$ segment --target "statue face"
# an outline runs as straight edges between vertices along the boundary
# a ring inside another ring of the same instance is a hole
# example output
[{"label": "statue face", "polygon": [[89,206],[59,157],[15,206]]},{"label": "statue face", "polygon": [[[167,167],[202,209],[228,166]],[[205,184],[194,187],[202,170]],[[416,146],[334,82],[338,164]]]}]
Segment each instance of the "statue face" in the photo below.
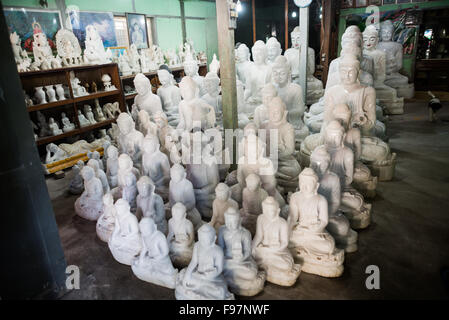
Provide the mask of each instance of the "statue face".
[{"label": "statue face", "polygon": [[178,169],[176,170],[171,170],[170,174],[171,176],[171,180],[172,180],[176,183],[177,183],[183,180],[184,176],[185,176],[185,172],[182,170]]},{"label": "statue face", "polygon": [[273,61],[274,61],[275,58],[280,55],[280,49],[277,45],[273,44],[272,43],[267,49],[268,60]]},{"label": "statue face", "polygon": [[265,62],[267,55],[267,53],[266,48],[262,47],[258,47],[260,48],[253,48],[252,52],[254,61],[257,64],[261,64]]},{"label": "statue face", "polygon": [[388,27],[383,27],[385,28],[381,28],[380,33],[381,42],[382,41],[391,41],[393,34],[393,29]]},{"label": "statue face", "polygon": [[278,217],[280,210],[281,209],[277,209],[275,206],[271,205],[265,205],[267,206],[263,206],[263,214],[268,216],[269,218],[273,219],[277,217]]},{"label": "statue face", "polygon": [[92,168],[87,166],[86,166],[82,169],[81,174],[83,179],[85,180],[89,180],[93,178],[94,176],[94,172]]},{"label": "statue face", "polygon": [[149,86],[147,81],[134,81],[134,83],[136,90],[139,95],[144,95],[150,91],[151,85],[151,83]]},{"label": "statue face", "polygon": [[205,79],[203,83],[204,87],[207,92],[207,93],[212,94],[217,92],[218,90],[218,83],[212,79]]},{"label": "statue face", "polygon": [[246,179],[246,184],[247,188],[251,191],[255,191],[259,188],[260,184],[260,179],[258,179],[254,177],[250,177]]},{"label": "statue face", "polygon": [[150,186],[150,184],[149,183],[139,182],[141,183],[137,183],[137,187],[139,194],[139,195],[146,196],[149,194]]},{"label": "statue face", "polygon": [[237,230],[239,226],[239,216],[236,214],[232,214],[226,215],[225,213],[225,223],[226,227],[233,231]]},{"label": "statue face", "polygon": [[222,190],[220,190],[216,191],[216,199],[223,201],[229,200],[228,199],[229,191],[224,189]]},{"label": "statue face", "polygon": [[300,45],[301,41],[300,34],[295,32],[294,34],[292,31],[291,35],[291,39],[293,48],[298,49],[300,48]]},{"label": "statue face", "polygon": [[128,120],[130,119],[124,119],[127,121],[119,121],[118,124],[119,129],[121,133],[125,135],[129,134],[132,130],[132,125],[131,121]]},{"label": "statue face", "polygon": [[198,237],[200,244],[205,245],[203,246],[208,246],[212,245],[215,241],[216,236],[215,235],[214,233],[210,232],[198,232]]},{"label": "statue face", "polygon": [[186,215],[186,211],[185,207],[181,206],[173,206],[172,211],[172,217],[176,220],[180,220],[184,219]]},{"label": "statue face", "polygon": [[317,183],[314,178],[306,176],[302,176],[299,182],[300,191],[305,193],[308,194],[314,193],[317,188]]},{"label": "statue face", "polygon": [[271,106],[271,108],[269,110],[269,116],[270,122],[280,122],[283,118],[284,114],[283,109],[281,106],[275,105],[276,106]]},{"label": "statue face", "polygon": [[152,140],[154,139],[145,139],[143,143],[143,149],[145,153],[147,153],[151,154],[157,151],[158,147],[158,146],[155,141]]},{"label": "statue face", "polygon": [[107,151],[108,158],[117,158],[118,156],[118,152],[117,148],[116,148],[112,146],[108,148]]},{"label": "statue face", "polygon": [[352,66],[345,66],[340,65],[339,70],[340,77],[341,81],[344,85],[348,85],[356,83],[358,75],[358,71],[356,67]]},{"label": "statue face", "polygon": [[363,41],[364,49],[368,50],[375,49],[375,48],[377,45],[378,41],[378,37],[375,35],[363,35]]},{"label": "statue face", "polygon": [[167,72],[158,71],[158,76],[159,80],[163,86],[164,85],[165,85],[169,83],[170,81],[170,74]]},{"label": "statue face", "polygon": [[279,85],[283,85],[287,83],[288,82],[289,74],[288,68],[284,67],[275,66],[272,70],[272,78],[273,82]]},{"label": "statue face", "polygon": [[198,71],[198,65],[197,67],[196,63],[189,63],[184,66],[184,70],[186,75],[192,77],[196,75]]},{"label": "statue face", "polygon": [[239,63],[240,62],[248,61],[249,57],[249,50],[248,48],[243,46],[239,46],[239,47],[236,51]]},{"label": "statue face", "polygon": [[327,132],[326,137],[325,143],[326,145],[327,146],[336,148],[341,146],[343,141],[343,134],[339,131],[329,131],[331,132]]},{"label": "statue face", "polygon": [[311,161],[311,163],[310,167],[316,172],[320,175],[323,175],[327,170],[329,166],[329,161],[326,159],[315,159]]},{"label": "statue face", "polygon": [[184,100],[192,100],[194,97],[195,99],[195,94],[196,88],[195,88],[192,86],[185,84],[180,86],[180,91],[181,95]]}]

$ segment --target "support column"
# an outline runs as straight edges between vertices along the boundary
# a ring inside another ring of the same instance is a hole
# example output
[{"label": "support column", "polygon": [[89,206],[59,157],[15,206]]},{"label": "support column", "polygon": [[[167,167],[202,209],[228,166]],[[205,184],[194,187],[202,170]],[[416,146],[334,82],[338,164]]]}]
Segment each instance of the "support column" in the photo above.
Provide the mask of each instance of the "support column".
[{"label": "support column", "polygon": [[288,38],[289,40],[288,33],[288,0],[285,0],[284,7],[284,14],[285,32],[285,38],[284,53],[288,48]]},{"label": "support column", "polygon": [[181,23],[182,30],[182,34],[183,44],[187,41],[186,36],[186,30],[185,13],[184,4],[184,0],[179,0],[180,4]]},{"label": "support column", "polygon": [[301,42],[299,60],[300,58],[299,71],[299,83],[303,91],[303,101],[306,102],[307,100],[307,59],[309,27],[309,6],[305,7],[300,7],[299,14],[299,18],[300,38],[304,40]]},{"label": "support column", "polygon": [[256,25],[255,8],[255,0],[252,0],[252,16],[253,32],[253,44],[255,43],[257,39],[256,38]]},{"label": "support column", "polygon": [[2,203],[0,240],[0,259],[1,263],[0,282],[0,295],[2,299],[54,298],[64,292],[66,275],[65,274],[66,264],[50,199],[44,177],[44,173],[37,149],[29,117],[24,100],[21,82],[19,78],[9,38],[8,28],[6,24],[1,3],[0,4],[0,41],[2,49],[0,53],[0,108],[2,112],[0,119],[0,149],[4,155],[0,159],[0,203]]},{"label": "support column", "polygon": [[332,1],[323,1],[322,7],[321,36],[321,41],[322,45],[321,46],[320,59],[320,63],[323,67],[322,78],[323,86],[325,87],[327,80],[329,68],[330,61],[330,45],[332,30],[332,21],[334,20],[334,16],[332,4]]}]

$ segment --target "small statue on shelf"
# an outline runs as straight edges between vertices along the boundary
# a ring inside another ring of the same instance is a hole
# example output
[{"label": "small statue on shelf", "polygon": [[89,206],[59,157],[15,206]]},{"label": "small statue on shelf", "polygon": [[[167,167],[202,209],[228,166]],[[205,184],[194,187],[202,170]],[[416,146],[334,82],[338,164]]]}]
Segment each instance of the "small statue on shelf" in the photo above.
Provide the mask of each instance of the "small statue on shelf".
[{"label": "small statue on shelf", "polygon": [[91,85],[92,91],[90,92],[94,93],[98,92],[98,90],[97,85],[95,81],[94,82],[93,80]]},{"label": "small statue on shelf", "polygon": [[57,100],[56,97],[56,93],[53,87],[53,85],[47,85],[49,86],[45,86],[46,92],[49,99],[49,103],[58,101]]},{"label": "small statue on shelf", "polygon": [[43,86],[40,86],[35,88],[35,97],[37,101],[37,104],[44,104],[48,103],[46,99],[46,95],[43,89]]},{"label": "small statue on shelf", "polygon": [[59,129],[59,127],[57,123],[55,122],[54,118],[51,117],[50,116],[48,125],[52,135],[54,135],[52,136],[58,135],[63,133],[61,129]]},{"label": "small statue on shelf", "polygon": [[106,117],[104,115],[100,105],[98,99],[95,99],[94,104],[95,102],[95,109],[94,107],[95,117],[98,122],[106,121]]},{"label": "small statue on shelf", "polygon": [[50,135],[51,133],[47,123],[45,117],[41,112],[42,111],[36,111],[38,122],[39,123],[38,126],[40,127],[39,136],[40,137],[44,137]]},{"label": "small statue on shelf", "polygon": [[72,123],[70,121],[67,117],[64,111],[63,113],[62,111],[61,115],[63,127],[63,132],[67,132],[71,131],[75,129],[75,125]]},{"label": "small statue on shelf", "polygon": [[81,127],[83,127],[91,125],[90,121],[83,115],[85,114],[82,114],[81,110],[78,110],[78,119]]},{"label": "small statue on shelf", "polygon": [[83,86],[80,85],[80,80],[76,77],[75,76],[74,71],[70,71],[70,78],[73,94],[74,97],[79,97],[83,96],[88,95],[87,91],[86,90]]},{"label": "small statue on shelf", "polygon": [[104,74],[101,79],[103,82],[103,86],[104,84],[105,91],[110,91],[117,90],[117,88],[111,82],[111,76],[110,78],[109,74]]},{"label": "small statue on shelf", "polygon": [[88,121],[91,123],[89,124],[93,124],[97,123],[97,122],[94,117],[94,115],[92,111],[92,109],[90,105],[84,105],[84,111]]}]

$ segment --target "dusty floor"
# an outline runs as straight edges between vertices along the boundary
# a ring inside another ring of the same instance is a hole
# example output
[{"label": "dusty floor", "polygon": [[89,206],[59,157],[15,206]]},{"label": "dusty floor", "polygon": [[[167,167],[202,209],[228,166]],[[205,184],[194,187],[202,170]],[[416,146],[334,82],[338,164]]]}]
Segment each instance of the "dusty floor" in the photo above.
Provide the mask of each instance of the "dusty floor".
[{"label": "dusty floor", "polygon": [[[371,226],[359,233],[359,251],[345,256],[345,269],[342,278],[328,279],[302,272],[295,286],[286,288],[267,283],[263,292],[252,299],[362,299],[449,298],[449,292],[445,289],[440,273],[441,266],[449,266],[449,104],[441,111],[440,122],[428,123],[426,104],[413,102],[406,105],[404,115],[391,117],[388,126],[391,149],[398,154],[394,181],[379,183],[377,195],[373,202],[374,213]],[[67,195],[66,190],[72,174],[69,170],[62,180],[47,179],[67,263],[79,266],[81,273],[81,289],[68,292],[62,299],[174,299],[174,291],[138,280],[129,267],[120,264],[113,259],[106,244],[96,237],[95,224],[76,217],[73,206],[76,196]],[[368,265],[377,265],[380,270],[380,290],[368,290],[365,285],[366,276],[365,270]]]}]

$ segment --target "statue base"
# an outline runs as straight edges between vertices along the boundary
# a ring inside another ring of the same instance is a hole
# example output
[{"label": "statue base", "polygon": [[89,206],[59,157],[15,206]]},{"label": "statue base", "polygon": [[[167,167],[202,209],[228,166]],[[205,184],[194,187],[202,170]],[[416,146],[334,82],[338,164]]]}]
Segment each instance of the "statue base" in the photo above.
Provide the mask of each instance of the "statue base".
[{"label": "statue base", "polygon": [[103,205],[102,200],[95,201],[87,199],[81,195],[75,202],[75,206],[74,204],[76,214],[82,218],[92,221],[97,221],[99,217],[103,214]]},{"label": "statue base", "polygon": [[364,203],[361,209],[359,210],[348,208],[342,205],[340,209],[342,211],[349,221],[352,229],[358,230],[367,228],[370,224],[371,219],[371,215],[372,205],[368,203]]},{"label": "statue base", "polygon": [[366,165],[374,176],[378,177],[378,181],[390,181],[393,179],[395,170],[396,160],[395,162],[396,157],[396,153],[392,153],[391,159],[385,164],[375,164],[377,163],[370,164],[366,164]]},{"label": "statue base", "polygon": [[351,229],[350,229],[347,235],[345,236],[340,236],[332,234],[335,240],[337,248],[344,250],[344,252],[349,253],[357,252],[358,248],[357,242],[358,236],[357,232]]},{"label": "statue base", "polygon": [[186,250],[185,252],[174,254],[171,251],[170,254],[170,258],[173,264],[176,268],[183,268],[188,266],[191,260],[193,252],[193,246],[191,251]]},{"label": "statue base", "polygon": [[413,83],[409,83],[407,86],[403,86],[396,88],[398,97],[402,97],[406,99],[411,99],[414,97],[415,91],[414,85]]},{"label": "statue base", "polygon": [[294,264],[292,270],[291,270],[287,272],[284,270],[280,270],[271,266],[265,270],[267,273],[267,281],[281,286],[291,286],[295,284],[301,272],[301,265],[299,264]]},{"label": "statue base", "polygon": [[[175,272],[172,275],[164,274],[157,272],[149,272],[145,266],[137,266],[134,262],[131,267],[133,272],[136,277],[143,281],[165,287],[171,289],[175,289],[176,285],[177,271],[175,268]],[[139,258],[136,258],[135,262],[137,262]]]},{"label": "statue base", "polygon": [[131,266],[133,261],[139,254],[141,250],[141,247],[137,248],[139,249],[133,248],[125,248],[121,247],[121,250],[117,250],[109,241],[108,245],[112,255],[113,255],[114,259],[120,263],[126,265]]},{"label": "statue base", "polygon": [[405,98],[399,98],[394,100],[386,99],[379,99],[380,104],[383,106],[384,113],[388,115],[396,115],[403,114],[404,112],[404,104],[403,99]]},{"label": "statue base", "polygon": [[314,274],[324,277],[332,278],[341,276],[344,270],[343,261],[344,263],[344,251],[341,249],[335,248],[331,254],[327,255],[318,255],[311,252],[307,252],[304,248],[300,247],[294,247],[289,249],[290,250],[295,260],[299,262],[302,266],[302,270],[307,273]]},{"label": "statue base", "polygon": [[259,271],[255,279],[251,280],[241,280],[235,281],[232,276],[232,272],[230,272],[231,276],[225,276],[226,281],[228,285],[229,290],[233,293],[240,296],[255,296],[263,290],[266,278],[266,271]]}]

